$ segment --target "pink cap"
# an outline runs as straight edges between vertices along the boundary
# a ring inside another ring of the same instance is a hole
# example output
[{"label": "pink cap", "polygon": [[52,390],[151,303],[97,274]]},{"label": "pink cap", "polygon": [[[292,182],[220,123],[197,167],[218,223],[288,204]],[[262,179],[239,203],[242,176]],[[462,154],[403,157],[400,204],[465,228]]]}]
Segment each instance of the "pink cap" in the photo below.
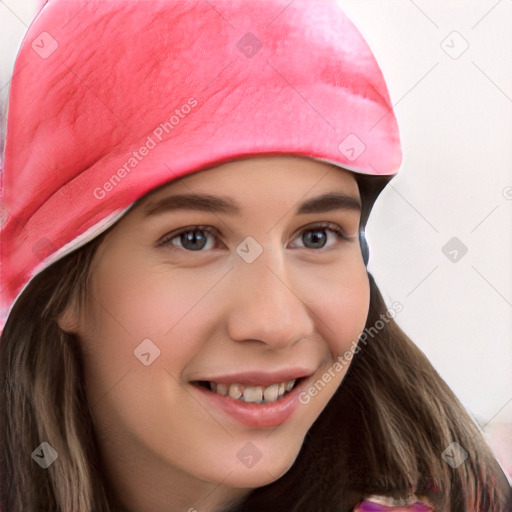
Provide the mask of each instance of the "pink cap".
[{"label": "pink cap", "polygon": [[2,197],[0,328],[4,323],[12,305],[32,277],[64,255],[91,240],[118,219],[133,202],[156,187],[174,179],[223,162],[252,155],[285,153],[314,158],[363,174],[394,175],[398,170],[402,157],[398,128],[383,75],[368,45],[335,0],[120,0],[49,0],[27,31],[17,58],[10,90]]}]

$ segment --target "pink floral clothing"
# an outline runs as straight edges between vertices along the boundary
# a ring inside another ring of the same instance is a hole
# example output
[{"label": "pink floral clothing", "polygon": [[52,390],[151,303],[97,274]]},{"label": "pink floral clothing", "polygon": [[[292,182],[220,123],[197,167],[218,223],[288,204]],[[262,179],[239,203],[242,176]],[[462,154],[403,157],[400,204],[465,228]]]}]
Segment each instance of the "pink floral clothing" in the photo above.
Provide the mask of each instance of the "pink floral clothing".
[{"label": "pink floral clothing", "polygon": [[353,512],[431,512],[435,512],[433,507],[429,504],[414,497],[408,500],[394,500],[391,498],[380,496],[372,496],[364,500],[357,505]]}]

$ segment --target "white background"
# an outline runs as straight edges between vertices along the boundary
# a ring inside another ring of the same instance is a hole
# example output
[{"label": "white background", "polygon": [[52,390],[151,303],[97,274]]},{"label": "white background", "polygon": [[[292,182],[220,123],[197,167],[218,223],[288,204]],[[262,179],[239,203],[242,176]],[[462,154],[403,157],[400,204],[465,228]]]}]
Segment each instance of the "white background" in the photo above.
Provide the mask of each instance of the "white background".
[{"label": "white background", "polygon": [[[402,136],[404,159],[401,170],[377,201],[367,231],[371,254],[369,267],[388,303],[398,300],[405,306],[396,321],[425,353],[482,427],[503,464],[512,472],[512,125],[512,0],[340,0],[341,4],[369,42],[386,76]],[[27,0],[3,0],[0,6],[2,57],[0,64],[0,82],[3,110],[15,53],[38,4]],[[443,245],[456,236],[467,248],[467,253],[453,262],[442,251]]]},{"label": "white background", "polygon": [[[512,199],[512,177],[512,1],[411,0],[342,0],[341,4],[365,36],[385,73],[401,131],[404,153],[403,167],[378,200],[367,227],[371,254],[369,267],[389,303],[397,299],[405,306],[396,321],[427,355],[435,367],[482,426],[510,472],[512,463]],[[456,262],[449,261],[441,249],[453,237],[459,238],[469,251]]]}]

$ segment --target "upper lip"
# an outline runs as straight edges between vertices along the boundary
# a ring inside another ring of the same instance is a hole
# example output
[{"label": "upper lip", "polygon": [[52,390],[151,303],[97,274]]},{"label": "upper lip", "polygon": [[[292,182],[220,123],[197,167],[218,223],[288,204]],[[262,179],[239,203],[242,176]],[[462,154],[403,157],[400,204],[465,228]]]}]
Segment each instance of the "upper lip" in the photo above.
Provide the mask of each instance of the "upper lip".
[{"label": "upper lip", "polygon": [[314,372],[309,369],[297,368],[289,368],[270,372],[266,371],[250,370],[241,372],[212,376],[198,378],[193,381],[204,381],[228,384],[242,384],[252,386],[268,386],[272,384],[286,382],[294,379],[298,379],[311,376]]}]

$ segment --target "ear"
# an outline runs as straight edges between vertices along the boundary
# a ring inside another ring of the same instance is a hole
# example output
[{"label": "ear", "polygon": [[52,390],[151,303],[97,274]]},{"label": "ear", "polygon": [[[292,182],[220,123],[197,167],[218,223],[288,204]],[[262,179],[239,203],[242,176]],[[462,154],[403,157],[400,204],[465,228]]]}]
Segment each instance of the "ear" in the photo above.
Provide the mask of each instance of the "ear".
[{"label": "ear", "polygon": [[71,334],[77,334],[80,326],[78,310],[73,300],[69,302],[71,303],[67,305],[65,309],[57,318],[57,323],[60,329],[65,332]]}]

